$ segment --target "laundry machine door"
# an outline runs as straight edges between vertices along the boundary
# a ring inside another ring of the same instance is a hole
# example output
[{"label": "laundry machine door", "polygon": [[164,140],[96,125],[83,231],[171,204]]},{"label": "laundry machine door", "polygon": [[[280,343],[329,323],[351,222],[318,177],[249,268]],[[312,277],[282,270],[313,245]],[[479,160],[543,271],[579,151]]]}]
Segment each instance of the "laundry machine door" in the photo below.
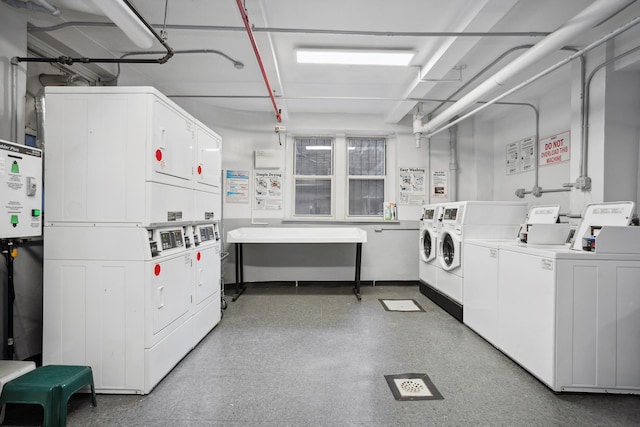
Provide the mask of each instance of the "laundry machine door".
[{"label": "laundry machine door", "polygon": [[428,229],[422,229],[420,236],[419,249],[421,260],[425,262],[428,262],[436,258],[436,237],[434,233]]},{"label": "laundry machine door", "polygon": [[440,237],[438,259],[440,264],[443,269],[449,271],[459,267],[460,265],[461,241],[455,234],[445,231]]}]

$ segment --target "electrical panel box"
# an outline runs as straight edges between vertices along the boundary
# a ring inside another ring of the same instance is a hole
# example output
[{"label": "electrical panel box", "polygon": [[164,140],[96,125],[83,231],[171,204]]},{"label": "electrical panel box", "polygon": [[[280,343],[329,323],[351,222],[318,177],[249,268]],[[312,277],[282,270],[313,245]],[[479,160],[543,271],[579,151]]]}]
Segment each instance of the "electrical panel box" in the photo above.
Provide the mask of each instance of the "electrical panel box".
[{"label": "electrical panel box", "polygon": [[0,238],[6,239],[42,236],[42,151],[36,148],[0,140],[0,201],[2,208],[2,213],[0,217]]}]

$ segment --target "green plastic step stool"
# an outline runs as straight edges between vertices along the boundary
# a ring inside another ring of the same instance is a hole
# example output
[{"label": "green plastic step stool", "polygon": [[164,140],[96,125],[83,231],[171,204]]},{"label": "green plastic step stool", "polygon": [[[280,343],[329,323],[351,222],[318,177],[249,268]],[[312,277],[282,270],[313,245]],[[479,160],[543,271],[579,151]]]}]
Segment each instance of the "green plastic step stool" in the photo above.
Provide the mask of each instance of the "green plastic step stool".
[{"label": "green plastic step stool", "polygon": [[67,406],[69,397],[84,387],[90,386],[92,395],[92,406],[97,406],[93,377],[91,367],[87,366],[57,365],[47,365],[35,369],[5,384],[0,397],[0,403],[39,404],[44,408],[44,427],[66,426]]}]

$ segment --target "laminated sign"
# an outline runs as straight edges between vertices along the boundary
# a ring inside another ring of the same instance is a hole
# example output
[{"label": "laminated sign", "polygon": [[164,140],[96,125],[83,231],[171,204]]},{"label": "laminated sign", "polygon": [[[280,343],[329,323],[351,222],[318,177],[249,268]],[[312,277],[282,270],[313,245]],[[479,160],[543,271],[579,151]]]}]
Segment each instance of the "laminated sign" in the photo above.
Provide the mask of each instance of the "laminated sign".
[{"label": "laminated sign", "polygon": [[565,132],[548,137],[540,140],[539,145],[539,162],[540,166],[547,166],[570,161],[570,131],[565,131]]}]

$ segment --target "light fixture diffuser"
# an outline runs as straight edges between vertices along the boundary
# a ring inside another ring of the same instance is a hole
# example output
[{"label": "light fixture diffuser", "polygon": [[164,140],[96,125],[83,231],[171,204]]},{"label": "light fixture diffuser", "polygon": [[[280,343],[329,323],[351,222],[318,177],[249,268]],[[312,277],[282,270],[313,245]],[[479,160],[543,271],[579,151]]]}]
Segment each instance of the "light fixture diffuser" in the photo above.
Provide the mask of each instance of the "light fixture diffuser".
[{"label": "light fixture diffuser", "polygon": [[389,50],[352,50],[302,49],[296,51],[297,63],[320,64],[362,65],[401,66],[408,66],[414,56],[414,52],[409,51]]}]

